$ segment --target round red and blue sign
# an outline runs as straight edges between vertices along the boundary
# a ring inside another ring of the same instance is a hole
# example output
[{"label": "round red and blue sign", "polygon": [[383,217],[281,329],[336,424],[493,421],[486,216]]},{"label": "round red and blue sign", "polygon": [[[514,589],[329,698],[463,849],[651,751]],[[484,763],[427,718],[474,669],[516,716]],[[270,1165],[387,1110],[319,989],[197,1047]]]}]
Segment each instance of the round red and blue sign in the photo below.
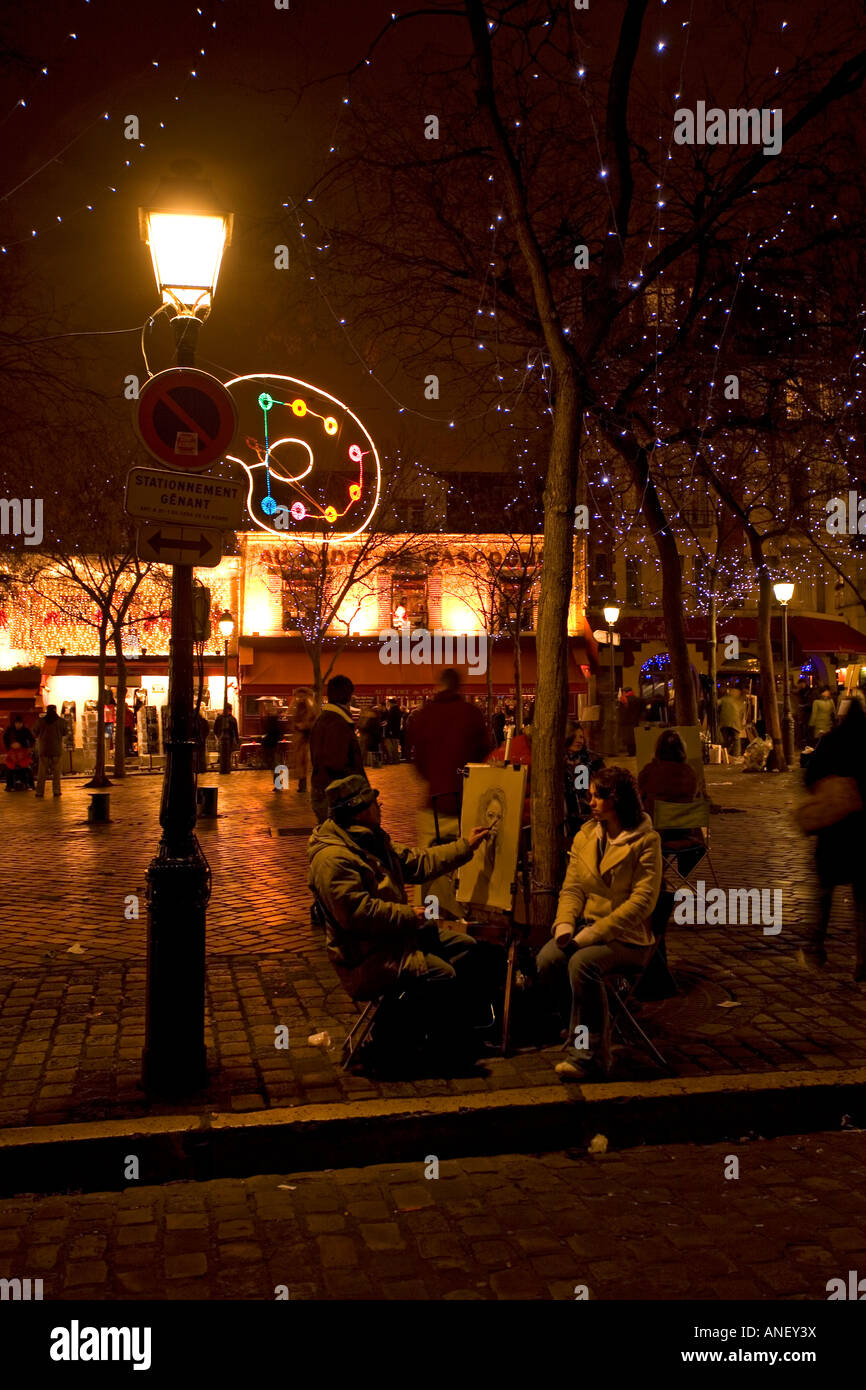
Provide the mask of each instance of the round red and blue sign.
[{"label": "round red and blue sign", "polygon": [[232,396],[219,380],[208,373],[189,367],[174,367],[154,375],[140,390],[135,417],[136,431],[145,448],[160,462],[182,471],[202,469],[222,458],[234,441],[238,425],[237,410]]}]

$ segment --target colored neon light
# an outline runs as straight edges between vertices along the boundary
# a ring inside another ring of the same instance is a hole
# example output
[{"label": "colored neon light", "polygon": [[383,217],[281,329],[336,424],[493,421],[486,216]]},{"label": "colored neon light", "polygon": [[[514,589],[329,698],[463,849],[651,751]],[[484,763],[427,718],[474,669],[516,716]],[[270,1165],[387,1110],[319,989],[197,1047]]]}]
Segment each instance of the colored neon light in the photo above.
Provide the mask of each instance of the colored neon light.
[{"label": "colored neon light", "polygon": [[[349,539],[361,533],[368,525],[378,506],[381,492],[381,465],[374,442],[356,415],[340,400],[312,384],[280,374],[260,373],[234,378],[226,384],[229,389],[247,382],[276,383],[280,396],[270,390],[262,390],[255,401],[261,411],[262,440],[248,434],[244,443],[256,460],[254,464],[235,456],[227,456],[246,470],[249,479],[248,510],[256,526],[274,535],[285,534],[285,528],[276,529],[261,517],[273,517],[283,504],[273,497],[271,485],[287,487],[300,498],[287,507],[294,521],[319,519],[329,526],[353,511],[364,494],[364,459],[371,456],[376,468],[372,502],[356,529],[340,533],[340,539]],[[270,412],[279,407],[290,409],[298,421],[310,417],[321,421],[324,433],[332,438],[348,426],[368,447],[354,441],[346,447],[349,460],[358,467],[358,479],[347,486],[348,498],[346,507],[340,510],[333,505],[324,505],[300,484],[313,472],[315,457],[313,444],[291,434],[271,441]],[[305,469],[290,472],[277,454],[277,450],[295,446],[305,450],[308,456]],[[343,415],[342,424],[336,415],[319,414],[302,395],[292,395],[291,388],[309,391],[332,403]],[[262,482],[265,488],[265,497],[259,496]]]}]

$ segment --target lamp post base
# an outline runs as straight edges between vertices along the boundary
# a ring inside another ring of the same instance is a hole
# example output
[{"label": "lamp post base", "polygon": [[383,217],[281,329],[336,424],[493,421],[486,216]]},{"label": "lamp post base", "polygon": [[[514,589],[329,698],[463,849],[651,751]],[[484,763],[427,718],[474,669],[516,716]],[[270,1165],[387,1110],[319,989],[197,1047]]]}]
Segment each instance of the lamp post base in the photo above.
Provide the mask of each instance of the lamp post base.
[{"label": "lamp post base", "polygon": [[188,854],[172,857],[162,845],[147,870],[148,930],[146,1026],[142,1079],[145,1089],[163,1095],[184,1094],[202,1089],[207,1083],[207,1054],[204,1039],[206,909],[211,887],[210,868],[193,834]]}]

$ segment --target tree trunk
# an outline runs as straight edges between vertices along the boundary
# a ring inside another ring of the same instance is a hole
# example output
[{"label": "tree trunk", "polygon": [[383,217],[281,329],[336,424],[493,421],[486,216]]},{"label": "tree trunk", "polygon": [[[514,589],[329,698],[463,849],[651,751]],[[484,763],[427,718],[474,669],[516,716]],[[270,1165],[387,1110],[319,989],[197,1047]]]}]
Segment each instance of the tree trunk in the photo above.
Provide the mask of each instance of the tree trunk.
[{"label": "tree trunk", "polygon": [[313,672],[313,684],[316,705],[320,710],[324,700],[323,681],[321,667],[321,648],[319,644],[309,644],[307,649]]},{"label": "tree trunk", "polygon": [[719,743],[717,680],[717,598],[716,594],[717,572],[713,567],[710,577],[709,611],[708,618],[708,660],[710,685],[707,709],[707,721],[712,743]]},{"label": "tree trunk", "polygon": [[114,776],[120,779],[125,777],[126,724],[125,719],[127,687],[127,674],[126,661],[122,651],[122,633],[119,626],[114,626],[114,647],[117,672],[116,711],[114,761]]},{"label": "tree trunk", "polygon": [[515,733],[523,733],[523,698],[522,675],[522,657],[519,632],[515,635],[514,644],[513,663],[516,697]]},{"label": "tree trunk", "polygon": [[492,728],[493,704],[494,704],[492,686],[493,645],[492,638],[488,633],[487,638],[486,686],[486,714],[488,726]]},{"label": "tree trunk", "polygon": [[675,537],[669,527],[654,485],[651,480],[645,450],[640,450],[643,498],[643,512],[648,528],[653,535],[660,560],[662,576],[662,607],[674,686],[677,723],[682,726],[698,726],[697,703],[687,645],[682,585],[682,568]]},{"label": "tree trunk", "polygon": [[107,631],[107,622],[103,617],[98,630],[99,638],[97,710],[97,728],[94,776],[84,786],[97,788],[110,786],[111,783],[105,772],[105,690],[108,636]]},{"label": "tree trunk", "polygon": [[533,758],[531,800],[533,859],[532,886],[532,922],[538,926],[552,926],[561,878],[563,842],[562,829],[565,814],[562,763],[567,702],[568,618],[573,577],[573,526],[582,412],[575,376],[570,373],[557,379],[551,447],[544,496],[544,561],[541,578],[536,645],[537,681],[533,733]]}]

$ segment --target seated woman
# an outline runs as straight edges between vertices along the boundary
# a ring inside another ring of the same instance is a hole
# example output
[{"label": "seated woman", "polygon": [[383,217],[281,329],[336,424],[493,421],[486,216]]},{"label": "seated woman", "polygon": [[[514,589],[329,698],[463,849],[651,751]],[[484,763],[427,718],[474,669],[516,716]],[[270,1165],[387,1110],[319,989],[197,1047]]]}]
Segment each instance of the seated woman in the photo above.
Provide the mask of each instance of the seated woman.
[{"label": "seated woman", "polygon": [[[638,777],[638,787],[645,812],[652,818],[656,800],[687,803],[695,800],[698,789],[697,775],[687,761],[687,752],[683,740],[675,730],[667,729],[658,736],[652,761],[644,766]],[[666,852],[675,851],[680,874],[686,875],[705,854],[705,844],[701,828],[665,830],[661,832],[662,849]]]},{"label": "seated woman", "polygon": [[569,721],[566,730],[565,776],[565,795],[569,836],[573,836],[590,815],[589,798],[589,784],[591,775],[604,766],[604,760],[588,747],[586,734],[581,725]]},{"label": "seated woman", "polygon": [[662,867],[660,838],[641,807],[635,780],[627,770],[613,766],[593,774],[590,790],[591,817],[574,840],[556,912],[552,938],[537,955],[539,987],[552,1014],[569,1021],[576,1048],[575,1060],[560,1062],[554,1070],[566,1080],[578,1080],[594,1070],[607,1074],[611,1061],[609,1020],[603,977],[617,972],[634,973],[647,965],[653,946],[651,919],[661,889]]}]

